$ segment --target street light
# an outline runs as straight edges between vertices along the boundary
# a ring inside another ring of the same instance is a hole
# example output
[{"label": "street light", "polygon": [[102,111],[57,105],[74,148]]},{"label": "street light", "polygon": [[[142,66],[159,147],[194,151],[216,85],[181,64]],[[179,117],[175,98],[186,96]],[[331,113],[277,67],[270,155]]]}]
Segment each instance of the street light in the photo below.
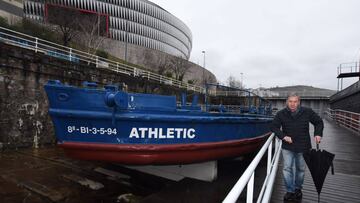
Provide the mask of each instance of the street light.
[{"label": "street light", "polygon": [[203,68],[207,67],[206,66],[206,52],[204,51],[202,51],[203,55]]},{"label": "street light", "polygon": [[241,73],[241,79],[240,83],[241,85],[241,89],[244,89],[243,84],[243,73],[241,71],[240,75]]},{"label": "street light", "polygon": [[203,55],[203,71],[202,76],[204,87],[206,85],[205,82],[205,74],[206,60],[206,52],[204,51],[202,51]]}]

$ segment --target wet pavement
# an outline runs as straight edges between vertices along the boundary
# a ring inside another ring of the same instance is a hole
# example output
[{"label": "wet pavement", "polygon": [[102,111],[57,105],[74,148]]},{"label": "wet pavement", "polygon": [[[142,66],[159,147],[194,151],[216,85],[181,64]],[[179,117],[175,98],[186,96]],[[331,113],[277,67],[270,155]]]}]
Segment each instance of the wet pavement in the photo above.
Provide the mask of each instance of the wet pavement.
[{"label": "wet pavement", "polygon": [[[47,202],[85,202],[89,203],[94,202],[183,202],[221,202],[226,195],[230,190],[246,168],[254,155],[249,155],[240,160],[222,160],[218,162],[218,179],[212,182],[207,182],[186,178],[178,182],[173,181],[132,170],[118,165],[106,163],[75,160],[66,157],[62,149],[57,147],[49,147],[40,149],[22,149],[15,151],[7,151],[0,153],[0,202],[34,202],[38,203]],[[259,188],[256,184],[262,182],[265,167],[260,167],[255,175],[255,188]],[[244,193],[240,198],[240,201],[245,199]]]},{"label": "wet pavement", "polygon": [[0,153],[0,202],[100,202],[136,202],[166,186],[170,181],[144,174],[139,175],[134,171],[128,171],[125,175],[126,169],[114,165],[95,162],[79,161],[70,159],[64,156],[62,149],[55,147],[51,147],[35,150],[31,149],[27,149]]}]

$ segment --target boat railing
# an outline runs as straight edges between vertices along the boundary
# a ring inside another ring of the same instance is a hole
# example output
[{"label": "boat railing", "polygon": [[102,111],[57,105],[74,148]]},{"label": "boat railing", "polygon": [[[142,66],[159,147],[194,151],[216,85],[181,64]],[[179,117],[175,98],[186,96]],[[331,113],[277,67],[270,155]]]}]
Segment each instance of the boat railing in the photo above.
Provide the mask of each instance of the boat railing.
[{"label": "boat railing", "polygon": [[349,111],[337,109],[333,110],[334,109],[328,109],[325,113],[328,117],[329,118],[334,121],[339,125],[352,131],[356,133],[360,134],[360,113],[357,113]]},{"label": "boat railing", "polygon": [[[213,84],[209,83],[205,85],[205,107],[206,111],[217,111],[222,112],[227,110],[226,107],[230,107],[228,110],[235,113],[238,112],[242,113],[261,114],[272,115],[272,110],[271,101],[264,98],[260,96],[248,89],[245,89],[234,87],[225,86],[220,84]],[[218,98],[222,96],[228,97],[233,100],[231,103],[236,105],[227,105],[217,104],[213,105],[209,103],[211,97]],[[236,96],[236,101],[232,97]],[[236,106],[238,109],[232,108]],[[221,94],[216,94],[220,92]]]},{"label": "boat railing", "polygon": [[205,93],[205,88],[200,86],[195,85],[158,74],[148,70],[142,69],[133,65],[131,65],[111,60],[95,55],[69,47],[64,46],[19,32],[9,29],[0,26],[0,41],[10,45],[19,47],[34,51],[36,53],[42,53],[47,56],[56,58],[79,64],[84,64],[98,68],[105,69],[137,78],[140,78],[159,83],[176,87],[203,94]]},{"label": "boat railing", "polygon": [[[267,203],[270,201],[274,183],[278,167],[280,154],[281,152],[281,148],[282,142],[273,134],[267,139],[267,140],[240,178],[235,185],[231,190],[223,201],[223,203],[232,203],[236,202],[238,198],[241,194],[246,185],[247,189],[246,203],[252,203],[254,198],[254,179],[255,171],[257,167],[265,153],[267,150],[267,174],[266,176],[260,192],[258,196],[257,203]],[[273,156],[272,157],[273,145],[274,140],[275,142],[275,147]]]},{"label": "boat railing", "polygon": [[[264,115],[272,115],[272,109],[268,108],[264,108],[256,106],[255,106],[250,109],[249,109],[247,105],[221,105],[223,104],[217,105],[210,105],[200,104],[198,105],[202,111],[206,111],[207,108],[208,110],[208,112],[215,112],[224,113],[235,114],[248,113]],[[177,106],[180,107],[182,106],[181,102],[177,102]],[[189,103],[186,103],[187,106],[191,106],[193,104],[188,102]]]}]

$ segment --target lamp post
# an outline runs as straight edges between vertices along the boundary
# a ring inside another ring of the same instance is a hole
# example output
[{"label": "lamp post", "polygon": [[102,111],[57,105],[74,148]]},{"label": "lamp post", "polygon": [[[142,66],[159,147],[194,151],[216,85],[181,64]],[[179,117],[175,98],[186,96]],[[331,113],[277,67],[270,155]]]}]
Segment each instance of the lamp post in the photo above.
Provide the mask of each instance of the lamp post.
[{"label": "lamp post", "polygon": [[241,81],[240,80],[241,88],[242,89],[244,89],[243,84],[243,73],[241,71],[240,75],[241,73],[241,77],[240,79]]},{"label": "lamp post", "polygon": [[206,60],[206,52],[204,51],[202,51],[203,55],[203,71],[202,76],[204,87],[206,85],[205,78],[205,74]]}]

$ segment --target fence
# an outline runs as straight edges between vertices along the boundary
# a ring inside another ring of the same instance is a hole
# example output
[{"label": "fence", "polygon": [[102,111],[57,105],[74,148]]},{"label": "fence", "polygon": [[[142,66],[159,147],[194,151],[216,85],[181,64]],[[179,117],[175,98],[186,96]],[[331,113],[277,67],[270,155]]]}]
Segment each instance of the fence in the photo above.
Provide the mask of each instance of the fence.
[{"label": "fence", "polygon": [[357,133],[360,134],[360,114],[348,111],[340,110],[336,110],[328,109],[328,111],[326,111],[326,114],[330,119],[334,120],[337,124]]},{"label": "fence", "polygon": [[202,87],[194,85],[184,82],[149,71],[138,68],[137,67],[114,61],[94,55],[78,50],[51,42],[35,37],[18,32],[2,27],[0,27],[0,40],[8,44],[19,47],[27,49],[32,50],[37,53],[42,53],[46,55],[75,63],[84,63],[89,65],[91,64],[98,68],[107,69],[118,73],[125,74],[130,76],[142,78],[163,84],[194,91],[200,93],[205,93],[205,89]]},{"label": "fence", "polygon": [[341,74],[344,73],[355,73],[360,71],[360,61],[358,62],[354,62],[344,63],[340,64],[337,68],[337,72],[339,76]]},{"label": "fence", "polygon": [[[268,139],[246,170],[237,182],[230,192],[223,201],[223,203],[235,203],[247,184],[247,190],[246,203],[253,203],[254,191],[254,180],[255,170],[266,151],[268,151],[267,158],[267,175],[265,179],[256,203],[266,203],[270,201],[273,187],[278,166],[281,149],[282,142],[272,134]],[[274,157],[272,157],[272,147],[274,138],[275,140],[275,146]]]}]

